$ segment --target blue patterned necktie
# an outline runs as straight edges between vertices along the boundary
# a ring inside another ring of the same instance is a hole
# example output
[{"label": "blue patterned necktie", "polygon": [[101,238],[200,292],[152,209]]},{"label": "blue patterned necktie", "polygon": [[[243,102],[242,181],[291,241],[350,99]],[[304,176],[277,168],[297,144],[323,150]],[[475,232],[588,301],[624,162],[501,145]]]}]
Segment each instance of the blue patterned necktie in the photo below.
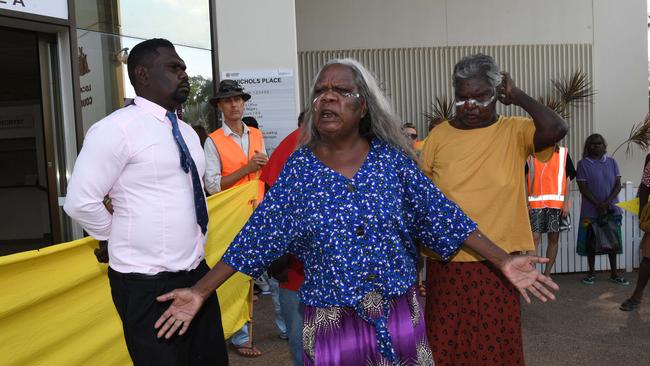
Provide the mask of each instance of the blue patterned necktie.
[{"label": "blue patterned necktie", "polygon": [[182,168],[185,173],[191,172],[193,190],[197,224],[201,227],[201,231],[204,235],[207,231],[208,214],[203,190],[196,166],[191,156],[188,148],[180,132],[176,116],[173,112],[168,111],[166,115],[171,122],[172,128],[172,133],[180,152],[180,163]]}]

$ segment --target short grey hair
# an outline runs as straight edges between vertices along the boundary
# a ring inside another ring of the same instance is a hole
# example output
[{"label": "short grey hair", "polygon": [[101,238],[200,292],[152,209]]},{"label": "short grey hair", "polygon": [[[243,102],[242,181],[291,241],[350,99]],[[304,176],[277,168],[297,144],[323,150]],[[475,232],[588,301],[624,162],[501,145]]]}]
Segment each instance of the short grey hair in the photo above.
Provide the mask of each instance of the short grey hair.
[{"label": "short grey hair", "polygon": [[453,85],[456,89],[458,81],[468,79],[477,79],[484,80],[494,88],[495,88],[501,83],[502,79],[498,66],[492,56],[481,54],[473,54],[462,58],[454,67],[453,76]]},{"label": "short grey hair", "polygon": [[[401,151],[416,162],[417,157],[410,143],[401,131],[402,122],[394,113],[388,100],[379,86],[374,76],[357,60],[346,58],[344,59],[334,59],[327,62],[319,71],[312,83],[310,97],[311,102],[315,99],[315,84],[322,72],[329,66],[337,64],[347,66],[353,72],[355,84],[361,97],[366,101],[368,112],[361,120],[359,129],[361,136],[368,138],[376,137]],[[302,145],[312,146],[319,141],[320,137],[314,123],[314,106],[312,102],[306,114],[300,140]]]}]

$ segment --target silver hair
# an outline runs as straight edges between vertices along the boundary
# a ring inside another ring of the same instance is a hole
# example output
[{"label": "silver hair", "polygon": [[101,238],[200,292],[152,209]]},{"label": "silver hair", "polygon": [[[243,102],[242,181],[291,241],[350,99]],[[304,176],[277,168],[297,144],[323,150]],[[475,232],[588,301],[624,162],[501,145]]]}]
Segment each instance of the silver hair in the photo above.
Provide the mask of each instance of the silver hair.
[{"label": "silver hair", "polygon": [[475,54],[473,55],[465,56],[454,66],[453,77],[453,84],[455,89],[459,80],[464,79],[480,79],[485,81],[495,88],[501,83],[502,79],[498,66],[495,61],[491,56],[483,54]]},{"label": "silver hair", "polygon": [[[354,81],[360,95],[366,102],[368,111],[360,121],[359,131],[362,136],[368,138],[376,137],[403,152],[416,162],[417,157],[410,143],[401,130],[401,121],[394,113],[388,100],[379,86],[374,76],[357,60],[346,58],[344,59],[334,59],[327,62],[319,71],[312,83],[310,97],[311,102],[315,99],[315,84],[319,77],[328,66],[338,64],[349,67],[354,75]],[[321,139],[314,124],[314,106],[312,102],[305,114],[304,126],[302,130],[300,139],[301,145],[313,146]]]}]

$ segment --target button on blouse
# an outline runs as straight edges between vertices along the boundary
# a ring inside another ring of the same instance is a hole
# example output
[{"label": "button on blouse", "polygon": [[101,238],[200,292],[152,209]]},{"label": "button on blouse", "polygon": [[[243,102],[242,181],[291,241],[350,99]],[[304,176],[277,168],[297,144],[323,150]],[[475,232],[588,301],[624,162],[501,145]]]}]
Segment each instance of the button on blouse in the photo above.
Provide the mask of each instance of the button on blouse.
[{"label": "button on blouse", "polygon": [[287,252],[294,254],[305,264],[305,281],[300,290],[301,298],[306,305],[317,307],[342,306],[354,307],[368,292],[375,291],[390,299],[404,294],[416,281],[416,266],[418,251],[413,241],[415,237],[446,260],[452,257],[469,234],[476,229],[476,224],[461,211],[458,206],[446,198],[406,155],[378,139],[373,139],[366,160],[353,179],[349,179],[326,166],[306,147],[299,148],[287,162],[278,180],[225,253],[222,260],[239,271],[256,278],[265,270],[272,261]]}]

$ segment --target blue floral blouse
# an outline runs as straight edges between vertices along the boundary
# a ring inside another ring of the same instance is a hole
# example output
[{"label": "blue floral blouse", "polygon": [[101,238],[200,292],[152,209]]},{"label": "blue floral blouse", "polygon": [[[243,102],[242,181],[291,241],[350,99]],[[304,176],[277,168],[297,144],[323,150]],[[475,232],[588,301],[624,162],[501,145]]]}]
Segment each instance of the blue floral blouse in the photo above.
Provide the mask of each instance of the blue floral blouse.
[{"label": "blue floral blouse", "polygon": [[351,180],[327,167],[306,147],[301,147],[290,157],[277,181],[223,256],[222,260],[236,269],[255,278],[261,275],[274,259],[288,252],[294,254],[305,264],[305,280],[300,290],[301,298],[306,305],[317,307],[344,306],[354,307],[369,292],[379,292],[386,300],[400,296],[416,283],[416,263],[418,255],[413,239],[417,239],[445,259],[452,257],[466,238],[477,226],[427,178],[409,157],[375,137],[371,142],[371,148],[361,168]]}]

